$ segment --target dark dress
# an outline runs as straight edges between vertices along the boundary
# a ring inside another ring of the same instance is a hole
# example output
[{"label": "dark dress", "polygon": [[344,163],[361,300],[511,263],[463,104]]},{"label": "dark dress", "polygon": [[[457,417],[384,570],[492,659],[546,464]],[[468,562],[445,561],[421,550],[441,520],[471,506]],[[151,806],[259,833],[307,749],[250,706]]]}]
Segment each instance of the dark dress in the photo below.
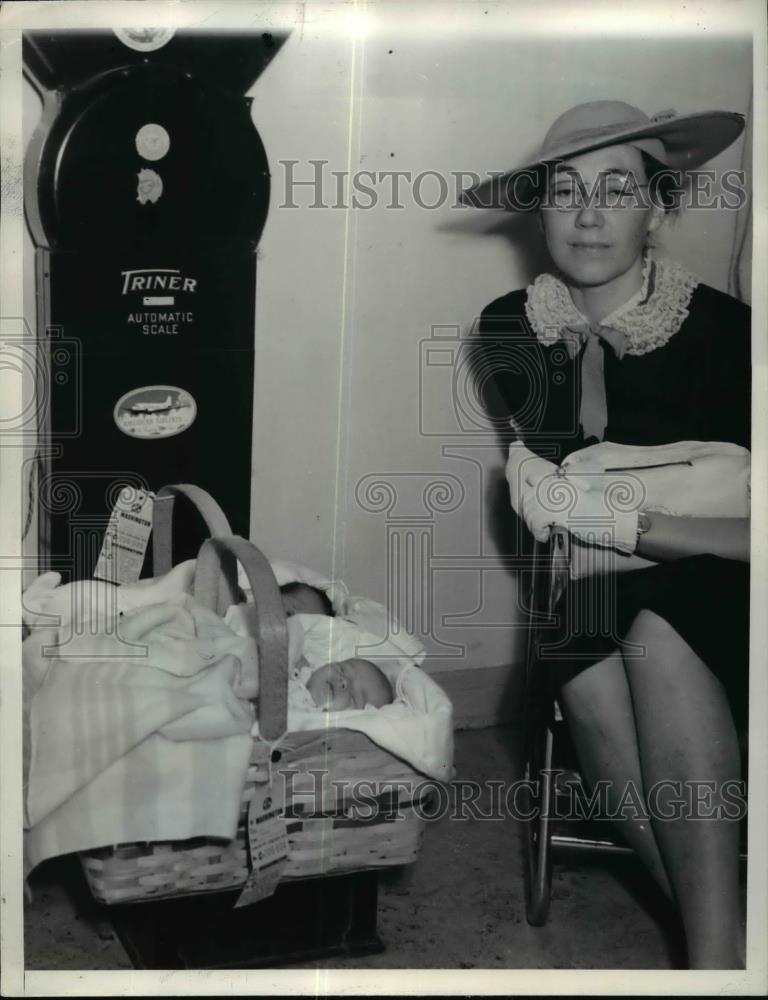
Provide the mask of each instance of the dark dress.
[{"label": "dark dress", "polygon": [[[608,417],[604,440],[631,445],[659,445],[684,440],[730,442],[750,448],[751,309],[729,296],[700,283],[692,295],[687,319],[666,344],[642,355],[625,354],[620,360],[606,344],[603,348]],[[650,609],[669,622],[722,682],[738,715],[745,711],[748,687],[749,565],[738,561],[703,555],[658,564],[647,569],[572,582],[560,600],[558,622],[547,645],[547,657],[577,670],[599,661],[614,651],[640,609]],[[478,332],[481,379],[492,378],[505,407],[522,430],[527,447],[557,464],[569,453],[596,441],[584,438],[579,425],[580,397],[580,358],[570,359],[561,344],[540,344],[525,315],[526,291],[520,290],[497,299],[484,310]]]}]

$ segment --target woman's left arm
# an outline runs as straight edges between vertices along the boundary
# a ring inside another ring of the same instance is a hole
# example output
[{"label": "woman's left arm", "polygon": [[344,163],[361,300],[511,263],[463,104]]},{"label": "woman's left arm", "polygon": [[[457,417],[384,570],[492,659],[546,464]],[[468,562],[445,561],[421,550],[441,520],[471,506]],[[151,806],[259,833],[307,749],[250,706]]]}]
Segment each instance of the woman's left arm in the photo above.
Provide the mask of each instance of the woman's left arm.
[{"label": "woman's left arm", "polygon": [[730,559],[748,562],[750,558],[750,521],[745,518],[709,518],[683,517],[648,511],[647,515],[651,527],[639,537],[636,552],[640,556],[657,561],[667,561],[702,554],[710,554]]}]

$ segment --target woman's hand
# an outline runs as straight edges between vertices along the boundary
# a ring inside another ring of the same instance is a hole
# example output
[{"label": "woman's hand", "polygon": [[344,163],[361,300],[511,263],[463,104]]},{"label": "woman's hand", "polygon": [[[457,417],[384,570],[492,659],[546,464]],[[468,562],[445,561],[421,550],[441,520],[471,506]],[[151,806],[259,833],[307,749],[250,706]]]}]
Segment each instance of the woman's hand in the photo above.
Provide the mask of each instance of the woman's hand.
[{"label": "woman's hand", "polygon": [[[506,478],[509,486],[511,504],[516,513],[525,519],[525,514],[523,510],[523,498],[544,478],[557,473],[557,466],[553,463],[538,456],[518,441],[511,444],[505,471]],[[536,533],[529,523],[528,527],[536,537]]]},{"label": "woman's hand", "polygon": [[509,487],[511,504],[516,513],[523,519],[528,529],[537,541],[546,542],[549,538],[551,522],[548,511],[540,507],[535,500],[537,488],[542,480],[555,476],[558,468],[555,464],[538,456],[518,441],[511,443],[505,473]]},{"label": "woman's hand", "polygon": [[637,542],[638,518],[638,505],[635,497],[621,490],[616,490],[613,481],[604,484],[605,489],[600,489],[594,478],[590,478],[588,488],[587,480],[577,476],[571,477],[560,471],[556,475],[540,478],[535,486],[525,488],[522,498],[522,512],[526,523],[538,541],[547,541],[552,524],[563,527],[573,536],[588,545],[614,549],[626,554],[634,553]]},{"label": "woman's hand", "polygon": [[534,454],[519,441],[510,446],[506,472],[512,506],[537,541],[547,542],[553,525],[565,527],[571,534],[587,543],[613,548],[628,553],[634,552],[637,538],[637,506],[630,495],[628,505],[625,493],[615,490],[614,477],[596,475],[591,470],[589,475],[568,476],[553,463]]}]

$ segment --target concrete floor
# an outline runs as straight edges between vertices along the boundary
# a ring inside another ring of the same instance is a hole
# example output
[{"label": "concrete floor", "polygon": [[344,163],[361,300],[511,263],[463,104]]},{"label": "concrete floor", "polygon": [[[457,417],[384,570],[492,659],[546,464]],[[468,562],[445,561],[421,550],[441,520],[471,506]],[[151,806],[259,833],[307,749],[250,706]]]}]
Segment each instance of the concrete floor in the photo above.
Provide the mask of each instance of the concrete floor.
[{"label": "concrete floor", "polygon": [[[379,934],[387,946],[385,953],[364,958],[331,958],[302,966],[316,968],[674,969],[680,967],[680,938],[677,920],[633,859],[610,859],[605,856],[556,857],[550,918],[545,927],[529,927],[525,918],[522,870],[522,827],[509,816],[500,821],[459,821],[448,818],[428,824],[418,864],[408,868],[381,873],[379,897]],[[35,897],[25,913],[26,969],[33,970],[98,970],[131,968],[126,954],[108,924],[95,922],[74,889],[71,874],[76,861],[69,858],[49,862],[34,873],[30,883]],[[456,734],[457,778],[510,780],[520,766],[512,731],[505,729],[487,729]],[[488,797],[478,803],[487,809]]]}]

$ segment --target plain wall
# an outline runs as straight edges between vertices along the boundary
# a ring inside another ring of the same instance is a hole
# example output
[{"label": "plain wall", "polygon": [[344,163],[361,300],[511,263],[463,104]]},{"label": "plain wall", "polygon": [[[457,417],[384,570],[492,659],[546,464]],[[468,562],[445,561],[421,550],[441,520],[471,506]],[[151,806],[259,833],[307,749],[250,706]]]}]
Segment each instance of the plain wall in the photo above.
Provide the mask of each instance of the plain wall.
[{"label": "plain wall", "polygon": [[[751,74],[749,39],[706,37],[653,40],[519,37],[444,20],[409,30],[407,7],[378,8],[373,30],[359,38],[314,27],[310,18],[296,29],[253,89],[253,115],[270,159],[273,179],[272,206],[260,247],[257,280],[252,536],[269,554],[298,561],[345,580],[352,591],[389,603],[426,642],[431,670],[504,664],[519,660],[522,636],[514,576],[503,563],[503,454],[479,414],[470,412],[469,428],[457,424],[451,365],[425,364],[433,328],[442,326],[441,360],[456,356],[456,345],[488,301],[531,280],[542,259],[536,228],[498,213],[456,208],[453,199],[433,211],[418,207],[404,184],[401,209],[386,208],[388,187],[377,188],[381,202],[371,209],[284,208],[284,161],[297,159],[296,176],[311,178],[310,160],[328,160],[327,170],[394,170],[451,172],[501,170],[529,159],[554,116],[579,101],[608,97],[631,101],[650,113],[673,107],[680,113],[716,108],[748,112]],[[664,238],[668,251],[710,284],[727,291],[737,214],[701,212],[682,218]],[[28,322],[34,326],[33,249],[26,241],[25,298]],[[28,129],[40,111],[31,87],[24,86]],[[740,142],[713,163],[718,167],[740,165]],[[302,187],[294,200],[306,207],[313,193]],[[433,200],[437,187],[425,182],[423,196]]]}]

